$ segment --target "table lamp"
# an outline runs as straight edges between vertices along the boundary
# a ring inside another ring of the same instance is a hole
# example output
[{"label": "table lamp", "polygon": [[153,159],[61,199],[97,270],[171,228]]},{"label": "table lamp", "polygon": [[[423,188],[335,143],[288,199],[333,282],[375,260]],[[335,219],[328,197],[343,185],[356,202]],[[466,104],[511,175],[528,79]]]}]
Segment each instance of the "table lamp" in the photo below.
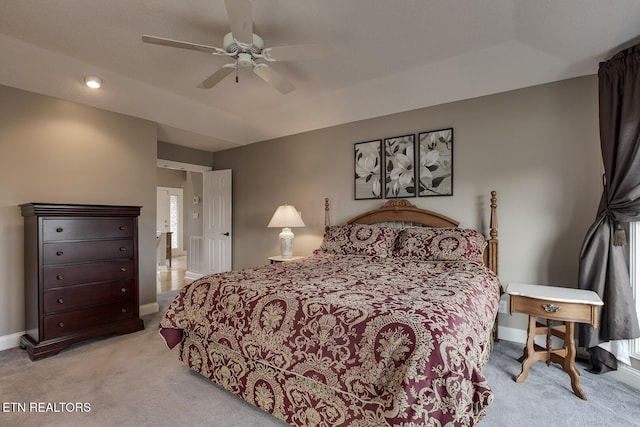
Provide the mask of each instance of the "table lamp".
[{"label": "table lamp", "polygon": [[301,218],[300,213],[291,205],[282,205],[277,208],[268,225],[269,228],[278,228],[282,227],[281,233],[279,234],[280,242],[281,257],[284,259],[288,259],[293,257],[293,246],[294,234],[291,230],[292,227],[304,227],[305,225]]}]

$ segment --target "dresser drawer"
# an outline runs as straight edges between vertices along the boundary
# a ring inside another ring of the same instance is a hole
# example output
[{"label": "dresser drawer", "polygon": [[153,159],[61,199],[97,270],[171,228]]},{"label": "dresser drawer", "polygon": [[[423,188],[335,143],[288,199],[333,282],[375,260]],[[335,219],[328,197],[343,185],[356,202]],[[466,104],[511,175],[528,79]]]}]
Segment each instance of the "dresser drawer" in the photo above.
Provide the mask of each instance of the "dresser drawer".
[{"label": "dresser drawer", "polygon": [[67,335],[94,327],[121,320],[125,320],[136,316],[135,301],[126,301],[122,302],[57,314],[44,316],[44,339],[48,340]]},{"label": "dresser drawer", "polygon": [[44,294],[44,313],[49,314],[62,311],[71,310],[83,307],[99,305],[125,301],[130,299],[135,301],[134,288],[134,282],[131,280],[127,282],[104,283],[91,285],[78,286],[62,288],[46,291]]},{"label": "dresser drawer", "polygon": [[89,261],[123,258],[131,258],[134,254],[134,240],[113,240],[78,242],[63,242],[45,243],[43,246],[43,265],[55,265]]},{"label": "dresser drawer", "polygon": [[126,281],[134,278],[134,264],[133,260],[128,260],[107,261],[102,261],[86,264],[81,264],[62,266],[45,267],[43,272],[44,290],[49,289],[84,284],[104,282]]},{"label": "dresser drawer", "polygon": [[52,241],[75,240],[85,240],[113,238],[131,238],[134,234],[134,221],[130,218],[84,218],[62,219],[47,219],[43,219],[42,230],[44,242]]}]

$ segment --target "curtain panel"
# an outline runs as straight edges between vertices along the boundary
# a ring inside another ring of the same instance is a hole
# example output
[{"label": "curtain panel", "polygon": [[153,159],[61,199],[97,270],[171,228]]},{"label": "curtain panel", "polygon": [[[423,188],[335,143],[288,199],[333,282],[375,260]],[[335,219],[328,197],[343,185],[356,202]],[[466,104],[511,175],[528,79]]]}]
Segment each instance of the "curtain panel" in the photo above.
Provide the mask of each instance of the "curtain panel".
[{"label": "curtain panel", "polygon": [[599,98],[599,118],[601,149],[604,168],[604,188],[595,221],[588,231],[582,246],[579,262],[579,287],[597,292],[604,303],[600,315],[599,329],[595,329],[588,325],[580,325],[579,345],[589,349],[594,371],[601,372],[617,369],[616,357],[598,346],[602,343],[640,337],[640,329],[634,304],[624,243],[624,228],[621,224],[640,220],[640,45],[636,45],[617,54],[609,60],[600,64],[598,72]]}]

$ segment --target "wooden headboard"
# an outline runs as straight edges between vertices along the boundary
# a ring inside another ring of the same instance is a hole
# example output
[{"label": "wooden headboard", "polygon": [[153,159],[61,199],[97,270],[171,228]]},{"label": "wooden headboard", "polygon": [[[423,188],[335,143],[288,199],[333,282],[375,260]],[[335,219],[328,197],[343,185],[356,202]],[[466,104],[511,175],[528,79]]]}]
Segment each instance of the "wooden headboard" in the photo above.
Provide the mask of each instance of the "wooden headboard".
[{"label": "wooden headboard", "polygon": [[[400,228],[414,226],[435,227],[439,228],[458,227],[459,222],[444,215],[431,211],[418,208],[406,199],[390,199],[382,207],[362,214],[349,220],[347,224],[376,224]],[[492,191],[490,202],[490,234],[484,254],[485,265],[498,275],[498,240],[497,217],[496,211],[497,207],[496,191]],[[329,199],[325,199],[325,226],[330,225],[329,214]]]}]

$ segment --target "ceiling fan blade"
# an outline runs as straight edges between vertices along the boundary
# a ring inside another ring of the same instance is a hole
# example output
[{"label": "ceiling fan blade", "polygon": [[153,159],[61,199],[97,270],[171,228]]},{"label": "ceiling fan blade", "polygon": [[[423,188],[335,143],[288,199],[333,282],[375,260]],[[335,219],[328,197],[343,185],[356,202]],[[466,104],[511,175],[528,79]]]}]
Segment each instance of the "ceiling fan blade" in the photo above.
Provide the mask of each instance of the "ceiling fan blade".
[{"label": "ceiling fan blade", "polygon": [[223,67],[218,70],[206,79],[198,86],[200,88],[209,89],[217,84],[234,71],[234,67]]},{"label": "ceiling fan blade", "polygon": [[181,41],[158,37],[154,36],[144,35],[142,37],[142,41],[146,43],[165,46],[180,48],[198,51],[215,54],[225,54],[224,50],[220,48],[188,42]]},{"label": "ceiling fan blade", "polygon": [[268,48],[263,50],[263,54],[273,60],[281,61],[300,60],[315,59],[327,56],[333,51],[330,46],[322,44],[308,44],[304,45],[285,46]]},{"label": "ceiling fan blade", "polygon": [[270,67],[265,64],[257,64],[253,69],[254,73],[281,93],[285,94],[289,93],[295,89],[295,86],[274,70]]},{"label": "ceiling fan blade", "polygon": [[249,45],[253,43],[253,29],[252,6],[251,2],[248,0],[225,0],[225,5],[229,21],[231,32],[236,41]]}]

